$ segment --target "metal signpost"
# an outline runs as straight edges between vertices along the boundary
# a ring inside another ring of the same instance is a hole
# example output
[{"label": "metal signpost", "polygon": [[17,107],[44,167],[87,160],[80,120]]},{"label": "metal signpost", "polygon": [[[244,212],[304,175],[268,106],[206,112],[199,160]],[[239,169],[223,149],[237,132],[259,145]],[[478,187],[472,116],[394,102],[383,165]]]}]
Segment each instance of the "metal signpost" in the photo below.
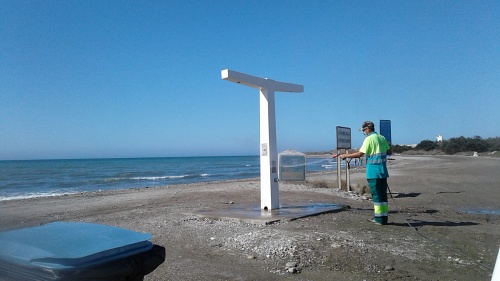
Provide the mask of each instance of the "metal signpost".
[{"label": "metal signpost", "polygon": [[[337,155],[341,154],[340,153],[340,149],[351,149],[351,129],[347,127],[336,126],[337,151]],[[338,186],[340,190],[341,188],[341,159],[337,158],[337,172]],[[349,162],[346,159],[346,176],[347,190],[351,189],[350,188]]]},{"label": "metal signpost", "polygon": [[303,85],[280,82],[265,78],[261,78],[238,72],[227,69],[221,71],[222,79],[259,89],[260,93],[260,171],[261,193],[261,210],[275,209],[279,209],[278,164],[276,138],[275,103],[274,92],[304,92]]}]

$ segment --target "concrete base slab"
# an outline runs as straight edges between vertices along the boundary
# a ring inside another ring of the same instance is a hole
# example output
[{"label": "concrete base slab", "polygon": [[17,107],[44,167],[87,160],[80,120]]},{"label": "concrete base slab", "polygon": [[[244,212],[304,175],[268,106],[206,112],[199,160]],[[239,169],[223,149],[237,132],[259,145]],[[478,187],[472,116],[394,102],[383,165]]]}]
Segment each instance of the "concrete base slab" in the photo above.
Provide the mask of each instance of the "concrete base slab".
[{"label": "concrete base slab", "polygon": [[289,204],[291,205],[282,204],[279,209],[267,210],[261,210],[259,205],[238,205],[228,204],[225,208],[217,210],[201,210],[194,214],[203,218],[225,220],[256,224],[270,224],[281,221],[290,221],[306,217],[328,213],[339,212],[350,207],[346,205],[322,203]]}]

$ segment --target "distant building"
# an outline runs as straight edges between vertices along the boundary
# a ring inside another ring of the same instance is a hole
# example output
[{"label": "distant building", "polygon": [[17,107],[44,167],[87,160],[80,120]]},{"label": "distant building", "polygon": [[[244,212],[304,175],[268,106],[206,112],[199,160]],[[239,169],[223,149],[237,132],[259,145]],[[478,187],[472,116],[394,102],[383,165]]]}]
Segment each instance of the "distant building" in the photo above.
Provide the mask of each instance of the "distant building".
[{"label": "distant building", "polygon": [[437,142],[441,143],[442,141],[443,143],[443,136],[442,135],[438,135],[437,137],[436,135]]}]

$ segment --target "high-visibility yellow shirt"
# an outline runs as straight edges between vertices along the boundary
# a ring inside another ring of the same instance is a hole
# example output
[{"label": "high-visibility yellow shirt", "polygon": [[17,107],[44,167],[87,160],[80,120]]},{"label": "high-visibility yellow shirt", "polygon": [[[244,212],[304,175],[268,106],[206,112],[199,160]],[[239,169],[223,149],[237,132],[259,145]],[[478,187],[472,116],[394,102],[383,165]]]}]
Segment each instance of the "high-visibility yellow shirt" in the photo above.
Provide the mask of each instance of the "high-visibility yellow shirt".
[{"label": "high-visibility yellow shirt", "polygon": [[371,132],[365,139],[359,151],[364,153],[366,156],[366,175],[367,179],[385,178],[389,177],[388,171],[386,166],[387,156],[387,152],[390,148],[390,147],[385,138],[385,137],[375,132]]}]

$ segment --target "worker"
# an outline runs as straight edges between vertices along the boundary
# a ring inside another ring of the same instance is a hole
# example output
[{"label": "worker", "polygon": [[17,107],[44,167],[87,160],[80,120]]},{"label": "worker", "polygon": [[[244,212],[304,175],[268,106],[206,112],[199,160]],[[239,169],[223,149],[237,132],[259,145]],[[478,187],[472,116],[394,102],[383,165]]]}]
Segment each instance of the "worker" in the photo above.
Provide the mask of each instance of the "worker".
[{"label": "worker", "polygon": [[362,158],[366,153],[366,176],[372,197],[374,206],[374,218],[369,220],[378,225],[386,225],[388,222],[388,218],[387,179],[389,176],[386,164],[388,154],[392,154],[391,148],[385,138],[385,137],[375,132],[375,126],[373,122],[369,121],[365,121],[360,129],[364,134],[366,136],[360,149],[356,152],[338,155],[341,159],[350,158]]}]

